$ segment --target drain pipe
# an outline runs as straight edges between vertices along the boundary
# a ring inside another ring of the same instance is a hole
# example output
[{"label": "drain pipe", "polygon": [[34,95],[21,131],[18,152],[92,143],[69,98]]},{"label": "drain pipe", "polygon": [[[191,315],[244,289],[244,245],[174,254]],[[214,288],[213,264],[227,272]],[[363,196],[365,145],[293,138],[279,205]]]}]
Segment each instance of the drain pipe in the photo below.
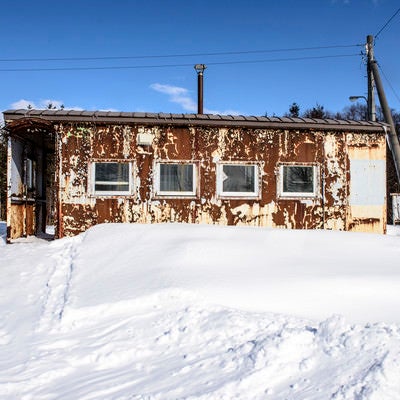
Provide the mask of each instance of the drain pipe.
[{"label": "drain pipe", "polygon": [[198,77],[198,114],[203,114],[203,73],[206,68],[207,68],[205,64],[196,64],[194,67],[197,73]]}]

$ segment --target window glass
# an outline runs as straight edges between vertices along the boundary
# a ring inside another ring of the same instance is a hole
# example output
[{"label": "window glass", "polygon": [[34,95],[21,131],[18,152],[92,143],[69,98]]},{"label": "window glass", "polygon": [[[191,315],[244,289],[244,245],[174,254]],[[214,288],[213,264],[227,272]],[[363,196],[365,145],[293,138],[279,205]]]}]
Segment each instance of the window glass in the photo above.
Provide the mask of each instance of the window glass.
[{"label": "window glass", "polygon": [[283,174],[283,193],[308,193],[313,194],[315,189],[314,188],[314,166],[282,166]]},{"label": "window glass", "polygon": [[129,179],[129,172],[130,168],[128,163],[105,162],[103,163],[95,163],[95,187],[94,185],[95,192],[127,192],[130,190]]},{"label": "window glass", "polygon": [[26,162],[26,183],[28,190],[32,190],[35,189],[36,173],[36,162],[33,160],[27,157]]},{"label": "window glass", "polygon": [[166,163],[164,164],[159,164],[159,192],[188,192],[193,193],[195,189],[194,186],[194,164],[174,164]]},{"label": "window glass", "polygon": [[256,193],[256,165],[228,165],[222,164],[222,192],[236,193]]},{"label": "window glass", "polygon": [[259,166],[256,164],[228,164],[222,163],[217,166],[217,188],[218,194],[222,196],[241,197],[253,197],[259,195]]}]

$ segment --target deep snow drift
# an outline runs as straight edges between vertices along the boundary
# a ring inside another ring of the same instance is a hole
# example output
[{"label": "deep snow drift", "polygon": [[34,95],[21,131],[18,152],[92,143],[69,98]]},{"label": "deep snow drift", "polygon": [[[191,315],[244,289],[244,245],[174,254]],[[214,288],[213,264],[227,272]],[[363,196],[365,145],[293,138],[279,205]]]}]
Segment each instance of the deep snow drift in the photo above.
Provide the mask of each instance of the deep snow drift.
[{"label": "deep snow drift", "polygon": [[0,398],[9,399],[339,399],[399,399],[400,392],[400,233],[393,230],[389,236],[320,231],[297,231],[172,224],[164,225],[136,225],[110,224],[100,225],[77,237],[48,242],[32,238],[7,246],[0,239]]}]

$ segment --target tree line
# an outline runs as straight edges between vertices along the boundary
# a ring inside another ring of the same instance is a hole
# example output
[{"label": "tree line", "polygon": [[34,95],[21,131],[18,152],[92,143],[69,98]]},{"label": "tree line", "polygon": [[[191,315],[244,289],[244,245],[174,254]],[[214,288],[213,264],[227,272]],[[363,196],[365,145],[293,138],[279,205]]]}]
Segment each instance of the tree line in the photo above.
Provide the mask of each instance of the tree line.
[{"label": "tree line", "polygon": [[[295,118],[297,117],[321,119],[334,119],[355,120],[360,121],[368,119],[368,112],[367,105],[359,102],[343,108],[342,111],[336,112],[332,112],[327,110],[321,105],[317,103],[315,107],[309,108],[302,112],[300,106],[294,101],[289,107],[288,112],[284,113],[284,117],[291,117]],[[391,109],[392,117],[395,124],[398,134],[400,134],[400,113],[393,109]],[[376,121],[385,121],[381,107],[376,107]]]}]

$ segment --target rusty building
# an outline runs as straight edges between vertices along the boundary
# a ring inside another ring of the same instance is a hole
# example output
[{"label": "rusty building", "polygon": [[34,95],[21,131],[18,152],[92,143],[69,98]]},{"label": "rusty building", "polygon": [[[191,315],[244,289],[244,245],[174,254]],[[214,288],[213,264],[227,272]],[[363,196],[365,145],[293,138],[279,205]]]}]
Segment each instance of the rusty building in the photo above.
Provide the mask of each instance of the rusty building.
[{"label": "rusty building", "polygon": [[7,223],[8,239],[44,232],[47,224],[55,224],[55,237],[77,235],[95,224],[112,222],[149,223],[174,222],[256,226],[299,229],[326,229],[386,233],[386,129],[383,123],[327,119],[227,116],[218,115],[72,111],[64,110],[8,110],[3,113],[9,137]]}]

